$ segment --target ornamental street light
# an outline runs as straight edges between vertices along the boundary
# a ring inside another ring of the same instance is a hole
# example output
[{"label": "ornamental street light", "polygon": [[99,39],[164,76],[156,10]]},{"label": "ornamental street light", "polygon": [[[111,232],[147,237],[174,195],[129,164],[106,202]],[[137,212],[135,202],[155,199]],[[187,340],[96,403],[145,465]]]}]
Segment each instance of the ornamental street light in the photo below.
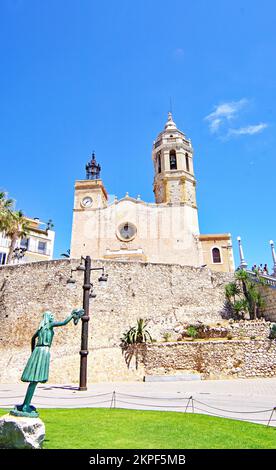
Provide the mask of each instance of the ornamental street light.
[{"label": "ornamental street light", "polygon": [[239,246],[240,265],[239,266],[240,269],[245,269],[247,268],[247,264],[244,257],[243,250],[241,242],[241,237],[239,236],[238,235],[237,239]]},{"label": "ornamental street light", "polygon": [[16,259],[19,264],[20,262],[20,261],[25,255],[26,250],[27,252],[27,248],[18,247],[13,250],[13,258],[15,261]]},{"label": "ornamental street light", "polygon": [[71,273],[70,278],[66,281],[69,288],[73,288],[76,282],[72,275],[73,271],[81,271],[84,273],[83,292],[83,302],[84,316],[81,317],[82,323],[81,339],[80,360],[80,366],[79,389],[81,391],[87,390],[87,357],[89,352],[88,349],[88,323],[90,319],[89,314],[89,306],[90,298],[94,298],[97,296],[93,291],[93,285],[91,282],[91,271],[102,271],[101,275],[98,279],[100,285],[106,285],[108,276],[109,275],[105,274],[104,267],[94,268],[91,267],[91,259],[90,256],[81,257],[81,264],[75,269],[71,269]]},{"label": "ornamental street light", "polygon": [[273,240],[269,240],[271,241],[269,242],[271,246],[272,255],[273,261],[273,272],[272,276],[276,277],[276,255],[274,246],[274,242]]}]

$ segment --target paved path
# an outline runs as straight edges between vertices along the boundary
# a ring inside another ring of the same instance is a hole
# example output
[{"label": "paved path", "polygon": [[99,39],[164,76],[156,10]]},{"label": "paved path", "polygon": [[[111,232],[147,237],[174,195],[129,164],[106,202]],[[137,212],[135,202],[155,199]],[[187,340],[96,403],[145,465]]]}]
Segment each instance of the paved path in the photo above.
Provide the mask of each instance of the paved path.
[{"label": "paved path", "polygon": [[[71,384],[63,385],[39,384],[33,402],[36,407],[50,408],[109,407],[144,409],[203,413],[250,421],[262,424],[267,424],[272,410],[276,405],[276,378],[265,379],[208,380],[204,381],[160,382],[132,382],[100,383],[90,384],[86,392],[79,392],[77,386]],[[11,407],[16,403],[21,403],[24,396],[27,384],[0,384],[0,407]],[[276,410],[272,417],[271,425],[276,426]],[[193,400],[188,399],[192,396]]]}]

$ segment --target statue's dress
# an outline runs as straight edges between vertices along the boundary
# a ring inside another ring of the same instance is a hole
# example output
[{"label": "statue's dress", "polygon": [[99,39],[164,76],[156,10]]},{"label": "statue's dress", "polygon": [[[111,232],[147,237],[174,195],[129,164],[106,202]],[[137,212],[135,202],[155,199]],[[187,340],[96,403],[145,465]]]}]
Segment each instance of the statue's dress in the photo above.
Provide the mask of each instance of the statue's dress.
[{"label": "statue's dress", "polygon": [[37,331],[36,335],[38,338],[37,343],[27,363],[22,375],[21,380],[24,382],[41,382],[43,383],[48,381],[49,372],[50,356],[50,349],[52,342],[54,334],[53,328],[49,328],[49,324],[41,328]]}]

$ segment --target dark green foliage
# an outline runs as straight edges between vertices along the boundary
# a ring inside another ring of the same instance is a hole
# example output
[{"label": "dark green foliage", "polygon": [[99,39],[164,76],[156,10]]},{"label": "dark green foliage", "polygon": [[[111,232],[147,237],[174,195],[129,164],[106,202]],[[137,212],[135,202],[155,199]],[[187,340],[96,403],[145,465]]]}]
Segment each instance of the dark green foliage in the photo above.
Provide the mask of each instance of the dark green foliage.
[{"label": "dark green foliage", "polygon": [[147,324],[147,321],[141,318],[137,320],[137,325],[132,327],[125,333],[121,339],[123,344],[127,344],[127,345],[131,344],[144,343],[148,341],[152,341],[152,338],[149,332],[146,328]]},{"label": "dark green foliage", "polygon": [[265,307],[265,303],[262,297],[259,289],[259,285],[263,285],[264,283],[261,277],[256,272],[256,277],[252,278],[244,269],[238,269],[235,274],[235,281],[230,283],[225,286],[225,294],[227,302],[233,313],[234,317],[243,319],[249,316],[250,319],[255,319],[260,317],[260,311]]},{"label": "dark green foliage", "polygon": [[198,332],[196,327],[192,325],[190,325],[187,329],[187,335],[193,339],[196,339],[194,338],[198,337]]},{"label": "dark green foliage", "polygon": [[275,323],[271,325],[270,330],[269,339],[276,339],[276,325]]}]

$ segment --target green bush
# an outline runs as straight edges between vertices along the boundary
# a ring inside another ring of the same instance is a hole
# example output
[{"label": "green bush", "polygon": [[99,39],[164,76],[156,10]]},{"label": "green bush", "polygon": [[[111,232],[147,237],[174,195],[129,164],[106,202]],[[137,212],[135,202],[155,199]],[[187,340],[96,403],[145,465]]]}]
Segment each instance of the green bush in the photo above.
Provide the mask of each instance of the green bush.
[{"label": "green bush", "polygon": [[190,325],[187,330],[187,335],[193,339],[197,338],[198,336],[198,332],[196,327],[192,325]]}]

